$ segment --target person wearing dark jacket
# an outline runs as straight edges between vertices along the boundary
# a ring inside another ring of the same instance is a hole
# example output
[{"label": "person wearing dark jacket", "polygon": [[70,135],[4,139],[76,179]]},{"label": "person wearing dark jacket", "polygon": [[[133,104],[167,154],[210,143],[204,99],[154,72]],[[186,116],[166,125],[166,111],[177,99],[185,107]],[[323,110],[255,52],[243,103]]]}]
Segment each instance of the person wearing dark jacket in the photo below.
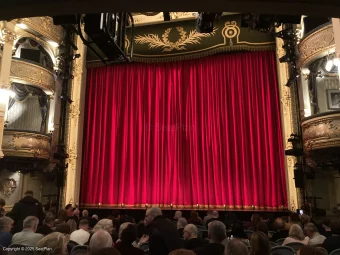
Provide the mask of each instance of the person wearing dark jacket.
[{"label": "person wearing dark jacket", "polygon": [[171,251],[182,248],[182,244],[181,239],[178,233],[174,224],[169,221],[162,216],[162,211],[157,207],[153,207],[148,209],[145,216],[145,225],[148,226],[149,232],[149,255],[168,255]]},{"label": "person wearing dark jacket", "polygon": [[194,249],[194,252],[198,255],[224,255],[225,247],[222,243],[225,239],[227,237],[226,234],[226,226],[220,221],[215,220],[210,223],[208,227],[208,234],[210,242],[207,246],[199,248]]},{"label": "person wearing dark jacket", "polygon": [[44,218],[43,206],[42,205],[38,200],[33,197],[33,191],[27,190],[29,191],[26,191],[23,198],[16,203],[15,204],[10,212],[5,215],[13,219],[15,223],[12,229],[12,234],[22,231],[23,227],[23,222],[26,217],[30,216],[34,216],[38,218],[39,222],[43,222]]},{"label": "person wearing dark jacket", "polygon": [[123,229],[120,235],[120,241],[116,243],[115,247],[121,254],[122,255],[144,255],[144,251],[140,249],[133,246],[132,243],[136,241],[137,237],[137,230],[135,226],[131,223],[129,224],[128,224],[126,228]]},{"label": "person wearing dark jacket", "polygon": [[52,228],[54,225],[54,223],[55,219],[53,215],[47,215],[45,218],[45,219],[42,226],[39,227],[36,233],[39,233],[45,236],[53,232]]},{"label": "person wearing dark jacket", "polygon": [[274,223],[274,227],[276,231],[275,234],[273,234],[270,240],[270,241],[275,242],[280,239],[286,238],[290,235],[289,234],[288,230],[286,230],[285,223],[283,219],[281,218],[277,218]]},{"label": "person wearing dark jacket", "polygon": [[326,238],[323,243],[323,248],[325,248],[329,254],[335,250],[338,249],[340,249],[340,220],[337,219],[337,220],[332,221],[331,226],[332,233],[333,235]]},{"label": "person wearing dark jacket", "polygon": [[184,248],[189,250],[193,250],[200,247],[204,247],[208,245],[209,243],[206,239],[202,239],[198,238],[198,230],[196,226],[192,224],[187,224],[189,225],[186,225],[183,232],[184,242]]}]

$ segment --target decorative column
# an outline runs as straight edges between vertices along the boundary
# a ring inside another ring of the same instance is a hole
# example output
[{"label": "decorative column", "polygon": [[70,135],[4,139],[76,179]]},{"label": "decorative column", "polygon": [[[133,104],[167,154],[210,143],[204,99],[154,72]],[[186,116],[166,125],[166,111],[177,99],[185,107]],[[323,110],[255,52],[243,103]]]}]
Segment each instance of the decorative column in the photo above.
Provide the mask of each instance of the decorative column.
[{"label": "decorative column", "polygon": [[9,99],[9,95],[8,90],[10,87],[10,71],[12,56],[12,50],[14,41],[16,37],[14,30],[14,24],[5,21],[0,23],[0,44],[2,44],[2,51],[0,62],[0,158],[3,158],[4,156],[2,149],[2,144],[4,128],[7,109]]},{"label": "decorative column", "polygon": [[[336,49],[336,55],[339,59],[340,57],[340,19],[336,18],[334,18],[332,19],[333,27],[334,38]],[[340,67],[339,69],[339,75],[340,73]]]},{"label": "decorative column", "polygon": [[79,204],[80,184],[82,157],[83,126],[84,122],[85,94],[86,90],[86,47],[78,36],[77,40],[78,53],[81,55],[80,58],[76,58],[73,64],[73,73],[74,79],[72,80],[71,91],[71,98],[73,102],[70,106],[68,126],[68,152],[69,156],[68,161],[68,166],[66,178],[65,195],[64,203]]},{"label": "decorative column", "polygon": [[[279,63],[279,58],[285,55],[285,51],[282,47],[284,43],[282,39],[278,38],[276,40],[277,49],[276,47],[277,63],[278,81],[281,104],[281,119],[282,123],[283,139],[284,149],[290,149],[291,145],[288,141],[288,139],[292,133],[296,133],[298,129],[298,124],[295,117],[297,113],[296,108],[297,101],[298,99],[293,91],[293,87],[291,88],[287,87],[286,84],[289,78],[289,74],[288,63]],[[285,156],[285,168],[286,172],[287,192],[288,210],[294,211],[298,208],[297,206],[302,203],[301,198],[298,198],[298,193],[295,187],[294,176],[294,166],[297,161],[295,157],[289,156]]]}]

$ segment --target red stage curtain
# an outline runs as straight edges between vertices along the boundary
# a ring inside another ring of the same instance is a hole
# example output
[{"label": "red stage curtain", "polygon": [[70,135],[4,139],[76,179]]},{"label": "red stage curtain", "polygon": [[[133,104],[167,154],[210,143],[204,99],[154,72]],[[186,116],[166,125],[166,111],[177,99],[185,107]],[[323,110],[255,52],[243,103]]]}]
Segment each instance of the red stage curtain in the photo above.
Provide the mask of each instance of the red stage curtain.
[{"label": "red stage curtain", "polygon": [[250,208],[254,206],[262,208],[280,208],[287,205],[283,147],[275,56],[273,52],[248,52],[234,54],[213,56],[197,60],[157,64],[139,64],[119,65],[89,69],[88,74],[86,102],[86,112],[81,190],[81,205],[113,205],[137,206],[142,204],[177,205],[192,206],[215,205],[228,208]]}]

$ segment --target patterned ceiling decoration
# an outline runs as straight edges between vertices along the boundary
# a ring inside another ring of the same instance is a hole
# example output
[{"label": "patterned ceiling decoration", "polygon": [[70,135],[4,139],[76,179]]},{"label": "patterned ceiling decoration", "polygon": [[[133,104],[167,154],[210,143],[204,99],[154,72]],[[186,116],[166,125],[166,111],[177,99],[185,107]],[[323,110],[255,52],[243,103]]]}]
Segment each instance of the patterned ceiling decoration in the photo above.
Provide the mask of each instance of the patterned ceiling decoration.
[{"label": "patterned ceiling decoration", "polygon": [[[237,51],[256,51],[271,50],[275,49],[275,42],[274,38],[271,34],[267,34],[241,27],[241,14],[224,16],[215,22],[214,32],[207,34],[195,32],[196,20],[187,20],[179,22],[171,22],[147,26],[135,27],[135,31],[133,55],[133,61],[138,62],[145,62],[149,63],[158,62],[174,61],[198,58],[224,52]],[[88,66],[91,67],[103,65],[97,60],[88,56]],[[131,45],[129,39],[126,39],[126,51],[130,55]],[[128,28],[127,35],[131,34]]]}]

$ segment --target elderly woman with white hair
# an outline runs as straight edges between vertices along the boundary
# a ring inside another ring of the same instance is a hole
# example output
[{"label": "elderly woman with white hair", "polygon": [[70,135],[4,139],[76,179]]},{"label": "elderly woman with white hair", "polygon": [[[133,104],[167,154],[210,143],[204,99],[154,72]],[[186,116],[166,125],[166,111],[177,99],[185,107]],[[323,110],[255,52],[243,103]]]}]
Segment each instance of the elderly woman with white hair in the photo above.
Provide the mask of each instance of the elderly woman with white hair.
[{"label": "elderly woman with white hair", "polygon": [[282,245],[284,245],[283,246],[293,242],[296,243],[296,242],[301,243],[305,245],[308,245],[309,238],[308,237],[306,238],[301,227],[299,225],[295,224],[293,224],[290,229],[289,233],[289,237],[287,237],[284,241]]},{"label": "elderly woman with white hair", "polygon": [[35,247],[34,255],[67,255],[67,246],[68,238],[63,234],[58,232],[54,232],[44,237],[39,241],[37,243]]},{"label": "elderly woman with white hair", "polygon": [[98,222],[95,226],[94,225],[93,232],[97,232],[100,229],[107,231],[111,236],[113,229],[113,224],[111,219],[103,219],[99,221]]}]

